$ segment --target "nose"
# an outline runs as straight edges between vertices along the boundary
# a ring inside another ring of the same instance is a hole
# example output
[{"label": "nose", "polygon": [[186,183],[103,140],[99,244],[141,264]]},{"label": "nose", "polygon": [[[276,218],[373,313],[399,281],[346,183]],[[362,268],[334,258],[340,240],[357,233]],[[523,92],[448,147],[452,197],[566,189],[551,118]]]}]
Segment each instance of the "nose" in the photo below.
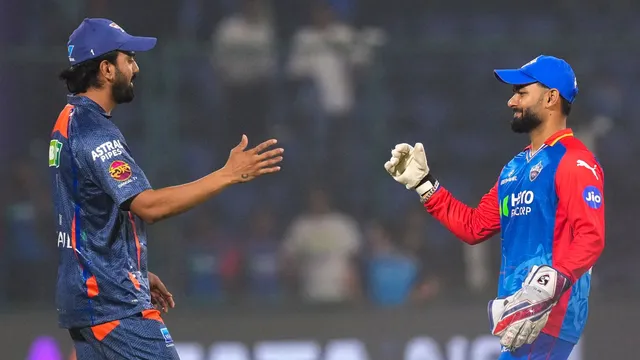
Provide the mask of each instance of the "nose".
[{"label": "nose", "polygon": [[517,95],[518,94],[514,94],[508,101],[507,103],[508,107],[513,108],[515,108],[516,107],[518,102]]},{"label": "nose", "polygon": [[137,62],[134,61],[133,66],[133,73],[136,74],[138,73],[140,69],[137,63]]}]

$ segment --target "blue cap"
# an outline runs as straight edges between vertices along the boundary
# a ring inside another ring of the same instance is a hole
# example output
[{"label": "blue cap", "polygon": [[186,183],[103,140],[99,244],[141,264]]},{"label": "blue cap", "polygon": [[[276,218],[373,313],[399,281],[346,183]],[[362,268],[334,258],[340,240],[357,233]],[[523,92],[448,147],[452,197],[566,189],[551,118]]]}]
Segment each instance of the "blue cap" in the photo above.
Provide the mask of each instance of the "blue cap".
[{"label": "blue cap", "polygon": [[68,43],[68,56],[71,66],[100,56],[112,51],[116,50],[140,52],[151,50],[155,45],[158,39],[151,37],[142,37],[132,36],[125,32],[121,27],[111,20],[98,18],[85,18],[78,28],[70,35]]},{"label": "blue cap", "polygon": [[552,56],[540,55],[518,69],[500,69],[494,70],[495,77],[504,83],[515,85],[525,85],[538,82],[547,87],[557,89],[563,98],[572,104],[578,92],[577,80],[574,72],[569,64],[564,60]]}]

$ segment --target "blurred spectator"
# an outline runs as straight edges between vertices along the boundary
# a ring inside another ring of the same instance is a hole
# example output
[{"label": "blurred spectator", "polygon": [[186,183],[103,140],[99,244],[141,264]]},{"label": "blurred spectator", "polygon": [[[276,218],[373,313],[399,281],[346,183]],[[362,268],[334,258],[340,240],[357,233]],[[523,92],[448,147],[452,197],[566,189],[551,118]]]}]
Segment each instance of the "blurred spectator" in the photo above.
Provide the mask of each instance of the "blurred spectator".
[{"label": "blurred spectator", "polygon": [[429,216],[421,207],[409,210],[403,217],[400,247],[404,252],[415,258],[419,266],[416,281],[415,290],[412,295],[412,300],[418,302],[426,301],[431,299],[438,295],[441,291],[441,286],[443,282],[452,280],[444,276],[445,271],[449,274],[455,271],[455,264],[459,262],[455,260],[455,252],[451,252],[447,242],[431,234],[434,232],[428,232],[427,217]]},{"label": "blurred spectator", "polygon": [[326,114],[335,121],[346,121],[342,117],[349,116],[354,106],[353,66],[366,65],[371,61],[370,44],[361,41],[360,35],[353,27],[337,20],[331,7],[323,1],[316,1],[312,7],[311,25],[302,28],[294,35],[288,68],[289,72],[293,78],[310,79],[318,89],[322,108]]},{"label": "blurred spectator", "polygon": [[[301,118],[296,130],[308,141],[308,145],[313,149],[312,158],[325,172],[346,174],[344,176],[331,178],[333,189],[347,189],[348,185],[343,181],[349,171],[354,169],[349,167],[345,157],[350,156],[355,134],[361,135],[355,126],[354,111],[356,95],[355,83],[357,72],[364,69],[373,61],[373,48],[382,41],[380,34],[372,30],[360,32],[351,26],[338,20],[329,4],[324,1],[314,1],[311,7],[311,24],[300,29],[295,33],[288,61],[287,70],[298,93],[310,93],[311,101],[306,116]],[[337,194],[342,199],[343,194]]]},{"label": "blurred spectator", "polygon": [[187,293],[196,300],[213,301],[223,302],[235,299],[240,289],[240,257],[240,248],[235,237],[231,235],[222,227],[215,214],[208,214],[203,211],[197,211],[191,219],[189,227],[186,232],[186,246],[188,270],[187,278]]},{"label": "blurred spectator", "polygon": [[[8,279],[7,283],[9,300],[19,304],[34,299],[52,299],[52,288],[55,283],[55,268],[56,261],[53,249],[58,234],[54,234],[52,230],[52,213],[50,205],[50,198],[43,192],[44,188],[40,183],[42,179],[29,159],[18,162],[9,174],[12,178],[7,206],[4,210],[4,221],[6,225],[6,242],[3,248],[3,263],[6,267]],[[34,273],[46,275],[33,277]],[[57,246],[64,246],[58,241]]]},{"label": "blurred spectator", "polygon": [[393,238],[393,234],[397,234],[389,226],[376,221],[369,225],[366,234],[368,250],[363,256],[364,274],[369,300],[378,305],[391,306],[402,305],[410,300],[418,279],[420,268],[419,259],[406,249],[398,247],[399,237]]},{"label": "blurred spectator", "polygon": [[281,278],[281,272],[279,254],[280,256],[280,244],[275,233],[276,227],[276,221],[274,217],[274,212],[264,208],[258,208],[252,215],[250,219],[251,224],[244,248],[243,255],[245,271],[249,293],[254,299],[262,301],[276,301],[281,300],[283,293]]},{"label": "blurred spectator", "polygon": [[295,281],[299,282],[300,294],[305,302],[320,304],[344,303],[361,297],[361,285],[355,259],[361,247],[361,234],[357,223],[349,215],[341,213],[332,208],[328,193],[322,188],[310,188],[309,193],[309,205],[308,210],[295,218],[286,231],[283,248],[287,269],[289,275],[297,274]]},{"label": "blurred spectator", "polygon": [[262,141],[267,133],[270,98],[269,88],[276,69],[276,45],[274,37],[274,30],[266,2],[261,0],[242,0],[241,11],[222,20],[213,35],[214,49],[212,63],[222,83],[224,103],[226,114],[227,137],[230,141],[229,146],[234,146],[239,140],[242,134],[247,134],[250,141]]},{"label": "blurred spectator", "polygon": [[486,291],[492,279],[490,271],[491,269],[490,256],[491,244],[487,241],[471,246],[464,244],[463,251],[465,270],[465,276],[467,288],[472,292],[479,293]]}]

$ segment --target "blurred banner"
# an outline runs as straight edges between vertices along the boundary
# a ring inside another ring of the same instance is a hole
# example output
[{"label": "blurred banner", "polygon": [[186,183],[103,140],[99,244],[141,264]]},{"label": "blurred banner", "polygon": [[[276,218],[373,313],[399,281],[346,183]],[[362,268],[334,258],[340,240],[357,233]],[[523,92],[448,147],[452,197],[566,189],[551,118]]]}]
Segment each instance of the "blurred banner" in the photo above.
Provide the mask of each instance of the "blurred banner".
[{"label": "blurred banner", "polygon": [[[220,312],[201,310],[173,310],[165,318],[172,340],[179,350],[182,360],[495,360],[499,356],[500,348],[496,338],[487,334],[487,323],[484,306],[440,305],[424,309],[410,308],[369,311],[348,309],[322,309],[264,313],[245,311]],[[0,333],[4,359],[53,360],[70,358],[72,344],[65,331],[56,329],[52,312],[44,313],[17,313],[3,317]],[[631,302],[624,304],[598,304],[598,309],[589,322],[587,334],[571,356],[572,360],[634,359],[633,348],[638,339],[636,323],[640,320],[640,311]]]}]

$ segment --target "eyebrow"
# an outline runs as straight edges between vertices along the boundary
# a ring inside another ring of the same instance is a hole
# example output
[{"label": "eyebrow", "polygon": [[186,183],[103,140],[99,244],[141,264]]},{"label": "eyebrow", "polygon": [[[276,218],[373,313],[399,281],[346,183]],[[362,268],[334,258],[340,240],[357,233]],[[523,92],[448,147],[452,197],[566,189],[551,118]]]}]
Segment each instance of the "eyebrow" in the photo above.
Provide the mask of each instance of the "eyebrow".
[{"label": "eyebrow", "polygon": [[124,51],[120,50],[120,52],[130,57],[135,58],[136,54],[134,51]]}]

